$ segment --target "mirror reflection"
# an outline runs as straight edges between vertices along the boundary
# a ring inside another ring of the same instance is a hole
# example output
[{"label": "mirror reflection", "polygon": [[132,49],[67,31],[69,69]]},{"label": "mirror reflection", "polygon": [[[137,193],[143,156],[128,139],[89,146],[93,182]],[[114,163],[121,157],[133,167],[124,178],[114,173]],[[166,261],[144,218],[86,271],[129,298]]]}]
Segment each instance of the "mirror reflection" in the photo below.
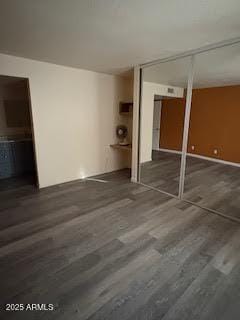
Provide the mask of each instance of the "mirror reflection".
[{"label": "mirror reflection", "polygon": [[199,54],[195,58],[195,68],[193,87],[189,135],[184,194],[184,198],[205,207],[215,210],[222,214],[230,216],[234,218],[240,219],[240,149],[239,145],[240,133],[240,45],[237,44]]},{"label": "mirror reflection", "polygon": [[140,131],[140,182],[168,193],[177,196],[179,192],[179,184],[181,163],[184,120],[188,77],[190,62],[190,58],[185,58],[144,68],[142,78],[141,114]]}]

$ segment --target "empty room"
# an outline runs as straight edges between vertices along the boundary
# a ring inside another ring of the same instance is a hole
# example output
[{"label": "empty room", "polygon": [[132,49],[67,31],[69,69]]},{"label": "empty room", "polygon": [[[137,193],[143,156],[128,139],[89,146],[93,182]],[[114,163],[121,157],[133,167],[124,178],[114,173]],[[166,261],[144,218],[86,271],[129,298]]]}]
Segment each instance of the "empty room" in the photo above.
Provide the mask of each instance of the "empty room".
[{"label": "empty room", "polygon": [[1,0],[0,6],[0,319],[99,320],[239,320],[240,316],[240,82],[240,3],[236,0],[183,1],[59,0]]}]

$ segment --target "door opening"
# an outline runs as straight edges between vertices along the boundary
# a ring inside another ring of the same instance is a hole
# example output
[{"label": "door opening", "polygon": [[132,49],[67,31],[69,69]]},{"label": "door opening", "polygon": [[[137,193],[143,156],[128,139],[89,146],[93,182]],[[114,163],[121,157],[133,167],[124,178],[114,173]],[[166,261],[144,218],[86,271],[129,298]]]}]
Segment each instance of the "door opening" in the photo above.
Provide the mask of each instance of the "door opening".
[{"label": "door opening", "polygon": [[8,76],[0,76],[0,191],[3,191],[7,189],[18,188],[22,186],[29,185],[38,186],[37,169],[36,163],[33,126],[29,84],[28,79],[24,78]]}]

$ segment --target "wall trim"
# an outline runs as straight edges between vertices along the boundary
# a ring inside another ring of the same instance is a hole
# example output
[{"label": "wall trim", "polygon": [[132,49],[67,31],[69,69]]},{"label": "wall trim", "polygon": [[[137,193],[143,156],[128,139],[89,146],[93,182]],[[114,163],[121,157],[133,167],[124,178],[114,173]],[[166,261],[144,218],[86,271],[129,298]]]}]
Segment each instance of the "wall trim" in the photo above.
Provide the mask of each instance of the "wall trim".
[{"label": "wall trim", "polygon": [[177,150],[171,149],[159,148],[159,152],[160,151],[168,153],[181,154],[182,154],[182,152]]},{"label": "wall trim", "polygon": [[131,181],[133,182],[137,182],[140,174],[140,166],[139,162],[140,148],[140,114],[141,86],[142,83],[141,78],[141,70],[139,66],[135,66],[134,69],[134,73],[133,94],[133,117],[132,124],[133,122],[132,131],[132,149],[131,170]]},{"label": "wall trim", "polygon": [[[227,165],[235,166],[236,167],[240,167],[240,163],[238,163],[222,160],[223,159],[213,158],[196,154],[191,153],[187,153],[187,157],[188,156],[205,160],[210,161]],[[158,150],[164,152],[169,153],[182,154],[182,152],[180,151],[169,149],[165,149],[161,148]]]},{"label": "wall trim", "polygon": [[199,158],[201,159],[210,161],[223,164],[228,165],[234,166],[236,167],[240,167],[240,163],[238,163],[227,161],[220,159],[208,157],[196,154],[188,153],[187,154],[187,155],[192,157]]}]

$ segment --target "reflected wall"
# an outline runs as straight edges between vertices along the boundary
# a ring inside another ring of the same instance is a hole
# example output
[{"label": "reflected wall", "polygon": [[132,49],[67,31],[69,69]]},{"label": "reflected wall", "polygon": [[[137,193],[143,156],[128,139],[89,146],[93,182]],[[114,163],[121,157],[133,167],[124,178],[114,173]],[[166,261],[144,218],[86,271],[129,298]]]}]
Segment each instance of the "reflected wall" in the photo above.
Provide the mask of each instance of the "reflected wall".
[{"label": "reflected wall", "polygon": [[188,141],[188,150],[186,165],[185,185],[183,198],[196,203],[201,206],[217,211],[225,215],[240,219],[240,148],[239,144],[240,132],[240,45],[236,44],[196,55],[195,60],[190,122]]},{"label": "reflected wall", "polygon": [[[186,57],[142,68],[140,116],[139,149],[139,182],[190,202],[240,221],[240,149],[239,145],[240,129],[240,43],[238,43],[213,49]],[[194,57],[193,72],[190,66]],[[185,101],[188,92],[188,102]]]},{"label": "reflected wall", "polygon": [[[176,196],[179,194],[179,185],[182,150],[182,143],[187,86],[190,63],[190,57],[160,64],[144,68],[142,75],[142,89],[140,117],[140,159],[139,163],[140,177],[140,182]],[[181,114],[181,119],[178,115]]]}]

